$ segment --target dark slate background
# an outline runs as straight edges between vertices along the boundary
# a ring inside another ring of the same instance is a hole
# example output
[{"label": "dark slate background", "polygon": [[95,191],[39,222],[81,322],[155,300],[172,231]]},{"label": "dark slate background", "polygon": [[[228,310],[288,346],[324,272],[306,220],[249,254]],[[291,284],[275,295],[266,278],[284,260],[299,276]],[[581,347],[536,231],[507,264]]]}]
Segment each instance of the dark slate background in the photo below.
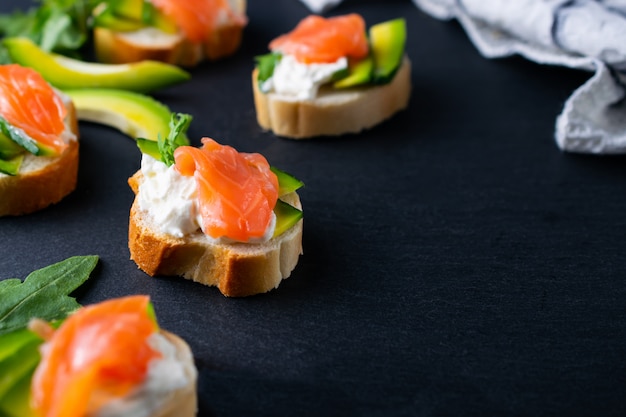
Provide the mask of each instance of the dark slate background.
[{"label": "dark slate background", "polygon": [[[457,23],[437,21],[422,13],[409,0],[347,1],[330,14],[360,12],[370,24],[400,16],[407,18],[409,36],[407,50],[413,62],[413,94],[408,110],[362,135],[292,142],[261,131],[256,122],[250,83],[254,55],[263,54],[270,39],[293,28],[309,12],[298,0],[251,0],[243,45],[235,57],[195,68],[192,82],[158,92],[155,97],[175,110],[196,116],[189,133],[196,145],[204,134],[244,151],[263,153],[271,163],[301,178],[307,184],[301,193],[305,211],[304,254],[292,276],[273,292],[244,299],[226,299],[216,289],[174,278],[149,278],[130,261],[127,246],[127,217],[133,196],[125,181],[139,167],[140,155],[131,139],[109,128],[82,123],[80,180],[74,193],[57,205],[30,216],[0,219],[0,278],[25,277],[30,271],[75,255],[98,254],[101,260],[94,276],[76,295],[84,304],[141,292],[152,296],[162,325],[186,338],[193,350],[199,368],[199,416],[464,416],[626,416],[626,277],[625,252],[626,158],[561,153],[553,139],[555,120],[569,94],[590,77],[589,73],[540,65],[517,58],[486,60],[479,55]],[[28,3],[16,0],[1,1],[2,13]]]}]

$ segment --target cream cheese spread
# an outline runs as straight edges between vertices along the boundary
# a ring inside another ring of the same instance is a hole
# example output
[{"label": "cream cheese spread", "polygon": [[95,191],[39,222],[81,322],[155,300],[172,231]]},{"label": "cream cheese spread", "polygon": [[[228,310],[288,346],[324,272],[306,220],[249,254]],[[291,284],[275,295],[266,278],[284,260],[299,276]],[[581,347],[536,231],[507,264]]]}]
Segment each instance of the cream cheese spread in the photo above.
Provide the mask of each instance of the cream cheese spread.
[{"label": "cream cheese spread", "polygon": [[165,32],[155,27],[146,27],[136,30],[136,31],[122,32],[118,35],[124,38],[129,42],[136,45],[140,45],[146,47],[153,47],[158,46],[164,48],[171,48],[181,41],[181,35],[177,33],[171,34]]},{"label": "cream cheese spread", "polygon": [[179,238],[194,232],[200,229],[201,219],[195,203],[196,195],[196,181],[194,177],[183,176],[178,173],[173,165],[169,167],[162,162],[155,159],[143,153],[141,164],[141,171],[143,175],[143,180],[139,187],[139,191],[137,196],[140,209],[149,212],[154,223],[162,232]]},{"label": "cream cheese spread", "polygon": [[[169,167],[165,164],[146,154],[142,154],[141,171],[143,175],[143,180],[139,187],[139,191],[137,196],[140,209],[149,213],[156,227],[158,227],[160,232],[180,238],[197,231],[202,228],[202,220],[197,203],[197,186],[195,177],[181,175],[173,165]],[[264,236],[251,240],[245,243],[261,243],[272,239],[276,222],[276,216],[272,212],[272,219],[265,232]],[[236,241],[225,237],[215,239],[206,234],[206,238],[214,244],[232,243]]]},{"label": "cream cheese spread", "polygon": [[191,368],[185,365],[184,358],[178,358],[175,346],[159,333],[154,333],[148,340],[151,346],[162,354],[162,357],[150,362],[147,375],[144,383],[130,394],[124,397],[110,401],[99,410],[95,417],[118,417],[122,416],[147,417],[158,411],[171,397],[171,393],[185,386],[191,382],[189,378],[196,375],[187,375]]},{"label": "cream cheese spread", "polygon": [[[73,132],[70,124],[71,122],[70,117],[66,115],[64,122],[65,128],[63,132],[60,136],[60,139],[67,143],[71,141],[76,141],[78,136]],[[54,89],[55,92],[59,97],[62,101],[66,109],[69,109],[71,105],[71,98],[67,95],[61,92],[60,90]]]},{"label": "cream cheese spread", "polygon": [[348,68],[348,62],[347,58],[343,57],[332,63],[317,63],[305,64],[298,61],[291,55],[282,55],[282,57],[275,67],[272,77],[265,81],[261,87],[262,92],[274,92],[281,95],[299,100],[310,100],[314,99],[320,86],[330,81],[335,73]]}]

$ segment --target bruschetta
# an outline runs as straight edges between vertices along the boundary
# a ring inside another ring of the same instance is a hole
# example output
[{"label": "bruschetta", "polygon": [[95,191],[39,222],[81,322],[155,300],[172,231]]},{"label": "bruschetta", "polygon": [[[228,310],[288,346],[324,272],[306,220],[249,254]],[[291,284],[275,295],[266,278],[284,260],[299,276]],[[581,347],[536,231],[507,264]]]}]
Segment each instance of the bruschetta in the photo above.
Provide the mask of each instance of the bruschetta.
[{"label": "bruschetta", "polygon": [[257,57],[257,63],[252,74],[252,82],[257,121],[262,128],[273,132],[279,136],[296,139],[357,133],[378,124],[407,107],[411,92],[411,63],[405,51],[406,28],[404,19],[396,19],[374,25],[367,31],[364,19],[358,13],[326,18],[312,15],[302,20],[294,30],[271,41],[269,45],[270,53]]},{"label": "bruschetta", "polygon": [[119,64],[148,60],[155,60],[186,67],[192,67],[205,60],[217,60],[233,54],[239,48],[247,21],[245,0],[120,0],[115,2],[107,0],[94,7],[94,46],[97,59],[102,62]]},{"label": "bruschetta", "polygon": [[191,350],[183,339],[159,327],[148,296],[132,295],[82,307],[63,321],[59,328],[41,320],[33,319],[28,327],[45,341],[40,348],[41,357],[31,381],[31,406],[37,415],[44,417],[132,416],[141,417],[191,417],[197,414],[197,374]]},{"label": "bruschetta", "polygon": [[78,125],[75,108],[70,98],[49,85],[36,71],[14,64],[0,65],[0,216],[19,215],[35,212],[61,200],[76,188],[79,158]]},{"label": "bruschetta", "polygon": [[143,271],[152,276],[180,276],[210,286],[217,286],[224,295],[232,297],[247,296],[266,292],[278,287],[282,280],[288,277],[296,266],[302,251],[302,207],[297,191],[302,185],[301,181],[271,166],[263,156],[257,153],[241,153],[210,138],[203,138],[201,148],[186,145],[176,146],[177,126],[185,121],[181,118],[175,121],[168,141],[137,141],[143,153],[141,167],[129,180],[129,185],[136,195],[130,211],[129,232],[129,247],[131,257]]}]

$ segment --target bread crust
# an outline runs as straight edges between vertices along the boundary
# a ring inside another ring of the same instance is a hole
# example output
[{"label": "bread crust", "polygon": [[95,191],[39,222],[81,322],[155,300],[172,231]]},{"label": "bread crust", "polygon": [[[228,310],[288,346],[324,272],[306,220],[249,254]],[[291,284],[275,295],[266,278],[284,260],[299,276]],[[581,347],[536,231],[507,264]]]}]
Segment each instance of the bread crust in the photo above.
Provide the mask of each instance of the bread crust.
[{"label": "bread crust", "polygon": [[[94,47],[97,60],[104,63],[117,64],[122,64],[147,60],[154,60],[184,67],[193,67],[205,60],[217,60],[234,54],[238,49],[241,43],[244,27],[234,22],[218,26],[214,32],[208,34],[202,43],[195,43],[188,40],[181,34],[167,36],[166,41],[149,44],[144,42],[138,43],[128,34],[101,27],[94,28]],[[246,7],[246,0],[231,1],[231,6],[238,13],[245,13]]]},{"label": "bread crust", "polygon": [[[227,297],[243,297],[267,292],[278,287],[282,280],[288,278],[295,267],[302,252],[302,241],[303,221],[301,220],[285,233],[264,243],[254,244],[240,243],[218,244],[211,243],[201,231],[181,238],[177,238],[160,232],[152,224],[148,213],[140,209],[136,197],[130,210],[129,225],[129,247],[131,259],[145,272],[151,276],[180,276],[210,286],[215,286]],[[132,190],[137,193],[142,180],[142,173],[138,172],[128,180]],[[301,208],[299,196],[295,192],[280,198],[296,207]]]},{"label": "bread crust", "polygon": [[76,188],[79,160],[78,121],[74,105],[69,101],[67,117],[70,129],[76,136],[78,140],[71,140],[68,147],[57,157],[43,157],[26,154],[18,175],[12,176],[0,173],[0,216],[14,216],[28,214],[42,209],[61,200]]},{"label": "bread crust", "polygon": [[386,85],[356,87],[343,90],[333,89],[327,86],[321,88],[317,97],[312,100],[295,100],[273,93],[264,94],[259,89],[257,80],[258,72],[256,67],[252,74],[252,84],[257,120],[262,129],[271,131],[278,136],[294,139],[302,139],[323,136],[334,136],[359,132],[377,125],[408,106],[411,92],[411,61],[405,56],[402,64],[392,81]]}]

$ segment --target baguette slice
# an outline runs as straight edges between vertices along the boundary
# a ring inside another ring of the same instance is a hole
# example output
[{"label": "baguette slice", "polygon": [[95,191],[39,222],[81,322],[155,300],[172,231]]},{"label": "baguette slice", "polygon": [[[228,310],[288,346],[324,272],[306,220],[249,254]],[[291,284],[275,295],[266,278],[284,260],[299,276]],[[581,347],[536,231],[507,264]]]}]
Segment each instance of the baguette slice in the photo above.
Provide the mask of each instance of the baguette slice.
[{"label": "baguette slice", "polygon": [[[136,197],[130,210],[129,229],[129,247],[132,260],[145,272],[151,276],[180,276],[210,286],[217,286],[221,293],[229,297],[240,297],[263,293],[278,287],[282,279],[288,278],[295,267],[302,252],[302,220],[286,232],[264,243],[254,244],[242,243],[212,244],[201,231],[180,239],[160,232],[150,217],[149,213],[140,209]],[[298,194],[294,192],[280,198],[286,202],[301,210],[301,204]],[[142,180],[142,175],[139,171],[128,180],[131,188],[136,195]]]},{"label": "baguette slice", "polygon": [[263,129],[272,131],[278,136],[296,139],[310,138],[320,136],[335,136],[350,133],[356,133],[374,126],[389,118],[397,112],[407,107],[411,92],[411,62],[406,56],[392,81],[388,84],[375,86],[365,86],[346,89],[334,89],[329,86],[323,86],[314,100],[297,100],[271,92],[266,94],[260,91],[257,80],[258,68],[252,72],[253,90],[257,121]]},{"label": "baguette slice", "polygon": [[[173,333],[160,328],[159,333],[171,346],[173,356],[168,359],[176,361],[185,379],[185,384],[175,388],[162,388],[163,384],[158,381],[147,379],[139,390],[131,393],[125,398],[115,400],[111,403],[104,403],[95,415],[120,416],[139,415],[147,417],[194,417],[197,413],[197,371],[191,349],[185,340]],[[34,330],[40,326],[38,320],[33,320],[30,325]],[[150,409],[144,409],[147,402]],[[90,412],[87,417],[94,415]],[[154,396],[157,391],[158,397]]]},{"label": "baguette slice", "polygon": [[[167,34],[155,28],[147,28],[131,32],[118,32],[107,28],[99,27],[94,28],[94,47],[97,60],[104,63],[117,64],[136,62],[144,60],[154,60],[184,67],[191,67],[195,66],[204,60],[216,60],[229,56],[236,52],[241,43],[244,27],[235,23],[226,23],[217,27],[215,31],[207,34],[206,39],[201,43],[194,43],[185,38],[181,33],[175,34]],[[243,15],[246,10],[246,0],[229,0],[232,10]]]},{"label": "baguette slice", "polygon": [[[50,157],[36,156],[29,153],[26,154],[18,175],[12,176],[0,173],[0,216],[6,216],[11,215],[15,216],[35,212],[59,201],[73,191],[76,187],[79,161],[79,145],[78,140],[71,140],[68,146],[61,155]],[[71,101],[65,101],[68,109],[66,123],[78,139],[78,121],[75,107]]]}]

